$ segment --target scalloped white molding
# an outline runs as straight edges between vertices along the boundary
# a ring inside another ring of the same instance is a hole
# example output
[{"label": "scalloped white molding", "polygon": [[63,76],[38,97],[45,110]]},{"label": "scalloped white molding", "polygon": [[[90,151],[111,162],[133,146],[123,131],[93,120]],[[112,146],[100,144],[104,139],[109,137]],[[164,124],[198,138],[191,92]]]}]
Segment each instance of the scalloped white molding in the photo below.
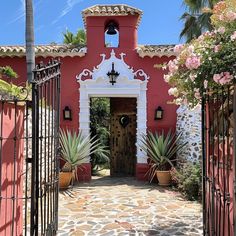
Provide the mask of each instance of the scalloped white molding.
[{"label": "scalloped white molding", "polygon": [[[90,97],[132,97],[137,98],[137,140],[136,144],[137,150],[137,163],[147,163],[146,153],[140,149],[140,138],[142,134],[146,134],[147,126],[147,99],[146,97],[147,85],[149,77],[142,69],[136,71],[125,63],[124,58],[125,54],[121,53],[119,58],[116,57],[114,50],[112,50],[110,58],[106,59],[105,53],[101,55],[103,61],[96,67],[92,71],[88,69],[84,69],[77,77],[76,75],[77,80],[80,84],[80,97],[79,128],[85,135],[89,134],[90,130]],[[107,72],[111,70],[112,66],[112,63],[114,63],[115,69],[120,75],[114,85],[111,84],[107,75]],[[89,162],[89,158],[87,161]]]}]

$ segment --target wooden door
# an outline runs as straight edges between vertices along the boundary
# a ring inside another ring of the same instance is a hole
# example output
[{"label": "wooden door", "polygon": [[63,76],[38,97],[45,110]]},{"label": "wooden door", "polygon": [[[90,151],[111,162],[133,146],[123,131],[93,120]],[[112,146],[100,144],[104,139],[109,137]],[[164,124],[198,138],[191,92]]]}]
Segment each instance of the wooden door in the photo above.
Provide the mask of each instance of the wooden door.
[{"label": "wooden door", "polygon": [[136,113],[136,99],[132,98],[111,98],[111,135],[110,139],[111,159],[111,176],[135,176],[136,156],[136,118],[137,120]]}]

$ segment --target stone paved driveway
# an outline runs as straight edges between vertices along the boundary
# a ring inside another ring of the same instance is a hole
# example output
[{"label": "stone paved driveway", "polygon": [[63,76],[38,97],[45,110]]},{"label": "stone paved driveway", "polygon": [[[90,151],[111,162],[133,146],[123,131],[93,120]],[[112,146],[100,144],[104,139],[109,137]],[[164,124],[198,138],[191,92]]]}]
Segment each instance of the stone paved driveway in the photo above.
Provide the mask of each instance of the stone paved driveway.
[{"label": "stone paved driveway", "polygon": [[188,235],[193,236],[202,235],[202,228],[201,205],[195,202],[189,202],[185,200],[177,193],[168,190],[168,189],[159,187],[155,184],[150,185],[142,182],[138,182],[131,178],[125,178],[97,177],[87,184],[80,184],[69,191],[65,192],[60,192],[59,213],[59,230],[58,235],[63,236],[88,236],[123,236],[128,235],[132,236],[153,235],[171,236],[178,235]]}]

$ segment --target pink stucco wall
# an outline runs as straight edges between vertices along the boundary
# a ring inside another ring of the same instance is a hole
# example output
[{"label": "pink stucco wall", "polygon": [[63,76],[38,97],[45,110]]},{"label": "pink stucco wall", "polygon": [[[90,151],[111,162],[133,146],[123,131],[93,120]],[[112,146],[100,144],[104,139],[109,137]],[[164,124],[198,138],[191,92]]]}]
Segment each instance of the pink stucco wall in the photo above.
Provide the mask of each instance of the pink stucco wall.
[{"label": "pink stucco wall", "polygon": [[[23,160],[24,144],[23,140],[24,130],[24,107],[20,106],[15,107],[13,104],[5,103],[3,107],[0,102],[0,119],[2,123],[2,128],[0,132],[3,139],[0,143],[0,185],[1,183],[0,192],[0,196],[2,197],[0,201],[0,235],[3,236],[13,235],[20,236],[22,235],[23,225],[22,217],[23,215],[23,199],[22,201],[23,193]],[[17,137],[15,143],[14,141],[14,137]]]}]

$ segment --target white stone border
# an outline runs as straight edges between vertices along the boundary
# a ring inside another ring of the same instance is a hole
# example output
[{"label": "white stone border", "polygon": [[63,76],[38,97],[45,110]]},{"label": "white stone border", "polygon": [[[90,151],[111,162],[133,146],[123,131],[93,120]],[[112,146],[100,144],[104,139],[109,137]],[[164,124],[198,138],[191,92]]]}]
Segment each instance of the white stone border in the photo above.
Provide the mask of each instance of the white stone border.
[{"label": "white stone border", "polygon": [[[90,97],[118,97],[137,98],[137,131],[136,135],[137,139],[136,145],[137,149],[137,163],[147,163],[147,159],[146,154],[140,147],[140,138],[142,134],[146,134],[147,128],[147,102],[146,93],[147,89],[148,77],[143,70],[140,69],[135,72],[124,62],[123,58],[125,54],[122,53],[120,59],[115,57],[114,51],[112,51],[109,59],[105,59],[104,55],[102,55],[103,59],[99,66],[92,71],[87,70],[89,69],[84,69],[82,73],[77,76],[77,80],[80,84],[80,97],[79,128],[85,135],[88,135],[90,131]],[[120,74],[115,85],[111,84],[106,74],[111,68],[112,63],[116,64],[115,65],[115,70],[119,72]],[[92,79],[83,80],[83,76],[92,76]],[[144,81],[137,78],[135,78],[139,76],[144,77]]]}]

